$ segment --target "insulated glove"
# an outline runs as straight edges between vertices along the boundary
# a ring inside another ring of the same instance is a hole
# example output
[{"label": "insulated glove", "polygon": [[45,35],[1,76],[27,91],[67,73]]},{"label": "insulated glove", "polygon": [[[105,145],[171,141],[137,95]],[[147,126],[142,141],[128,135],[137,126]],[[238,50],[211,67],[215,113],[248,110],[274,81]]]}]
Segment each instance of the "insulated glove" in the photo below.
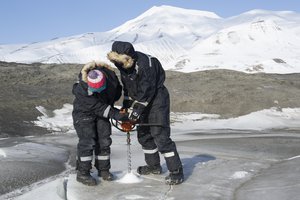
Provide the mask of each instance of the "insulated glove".
[{"label": "insulated glove", "polygon": [[128,113],[119,112],[121,111],[117,109],[112,107],[109,112],[109,117],[114,119],[118,121],[129,121],[128,114]]},{"label": "insulated glove", "polygon": [[130,112],[129,117],[129,119],[133,121],[137,121],[140,117],[140,116],[142,113],[145,107],[143,104],[135,103],[137,104],[134,104],[132,112]]},{"label": "insulated glove", "polygon": [[123,102],[122,108],[125,109],[126,109],[130,108],[133,102],[133,101],[128,99],[124,99]]},{"label": "insulated glove", "polygon": [[128,118],[132,121],[134,121],[134,122],[138,120],[140,116],[140,114],[135,110],[133,110],[130,114]]}]

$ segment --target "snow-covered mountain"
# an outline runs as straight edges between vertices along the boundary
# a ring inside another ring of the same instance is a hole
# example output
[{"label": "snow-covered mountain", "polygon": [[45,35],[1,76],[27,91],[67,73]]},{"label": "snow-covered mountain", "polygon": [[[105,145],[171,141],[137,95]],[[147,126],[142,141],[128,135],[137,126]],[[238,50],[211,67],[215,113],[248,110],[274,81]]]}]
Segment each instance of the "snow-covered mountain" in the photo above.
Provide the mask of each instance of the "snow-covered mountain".
[{"label": "snow-covered mountain", "polygon": [[300,72],[300,14],[289,11],[276,11],[254,10],[228,18],[222,18],[211,12],[185,9],[168,6],[153,7],[141,15],[110,31],[97,33],[90,33],[62,38],[55,38],[49,41],[36,43],[15,45],[0,45],[0,60],[11,62],[21,62],[30,63],[34,62],[51,63],[84,63],[93,60],[106,60],[106,55],[110,50],[113,41],[119,40],[132,42],[137,50],[145,52],[159,58],[165,69],[188,72],[220,68],[248,72],[287,73]]}]

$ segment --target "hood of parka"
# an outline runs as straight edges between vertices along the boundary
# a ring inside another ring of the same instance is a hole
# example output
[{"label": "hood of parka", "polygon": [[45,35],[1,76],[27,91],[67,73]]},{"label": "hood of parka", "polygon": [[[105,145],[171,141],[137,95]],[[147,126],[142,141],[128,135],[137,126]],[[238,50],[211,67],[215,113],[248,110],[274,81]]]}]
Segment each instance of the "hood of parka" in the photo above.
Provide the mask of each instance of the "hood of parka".
[{"label": "hood of parka", "polygon": [[107,58],[116,65],[120,65],[121,64],[124,69],[128,69],[134,66],[135,62],[137,58],[137,54],[132,44],[128,42],[119,41],[115,41],[112,46],[112,51],[107,54]]},{"label": "hood of parka", "polygon": [[81,70],[81,76],[82,82],[83,80],[86,84],[88,81],[88,72],[94,69],[99,68],[106,68],[112,71],[114,71],[112,67],[109,65],[103,62],[97,62],[93,61],[93,62],[88,63],[84,65],[84,66]]}]

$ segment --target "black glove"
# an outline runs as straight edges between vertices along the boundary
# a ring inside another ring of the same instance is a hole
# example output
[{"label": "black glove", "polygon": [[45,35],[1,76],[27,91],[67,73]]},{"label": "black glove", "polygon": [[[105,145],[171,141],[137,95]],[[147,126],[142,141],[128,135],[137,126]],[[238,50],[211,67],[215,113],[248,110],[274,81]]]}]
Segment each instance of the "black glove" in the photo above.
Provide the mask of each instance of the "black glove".
[{"label": "black glove", "polygon": [[118,121],[129,121],[128,114],[129,113],[121,113],[120,110],[117,109],[112,107],[109,112],[109,117],[114,119]]},{"label": "black glove", "polygon": [[126,109],[130,108],[133,102],[132,100],[126,99],[124,100],[123,101],[122,109]]},{"label": "black glove", "polygon": [[132,121],[134,121],[134,122],[138,120],[140,116],[140,114],[135,110],[133,110],[130,114],[128,118]]},{"label": "black glove", "polygon": [[131,113],[129,115],[129,119],[133,121],[137,121],[140,117],[140,116],[142,113],[145,107],[144,105],[137,103],[133,106],[133,109]]}]

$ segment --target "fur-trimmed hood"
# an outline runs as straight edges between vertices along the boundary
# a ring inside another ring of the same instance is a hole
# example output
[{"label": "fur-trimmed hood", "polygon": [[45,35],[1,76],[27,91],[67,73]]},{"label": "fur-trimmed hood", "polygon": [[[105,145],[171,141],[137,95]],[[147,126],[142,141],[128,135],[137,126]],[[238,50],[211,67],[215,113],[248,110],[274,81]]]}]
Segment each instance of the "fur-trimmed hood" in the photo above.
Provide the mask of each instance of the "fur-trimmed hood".
[{"label": "fur-trimmed hood", "polygon": [[81,70],[82,81],[86,82],[87,84],[88,77],[87,79],[88,75],[88,72],[96,68],[106,68],[112,71],[114,71],[112,67],[109,65],[103,62],[93,61],[91,62],[90,62],[84,65],[84,66]]},{"label": "fur-trimmed hood", "polygon": [[128,69],[131,68],[134,64],[137,58],[137,53],[136,53],[132,44],[128,42],[116,41],[115,41],[112,46],[112,51],[107,54],[107,57],[111,62],[116,63],[120,63],[124,69]]}]

